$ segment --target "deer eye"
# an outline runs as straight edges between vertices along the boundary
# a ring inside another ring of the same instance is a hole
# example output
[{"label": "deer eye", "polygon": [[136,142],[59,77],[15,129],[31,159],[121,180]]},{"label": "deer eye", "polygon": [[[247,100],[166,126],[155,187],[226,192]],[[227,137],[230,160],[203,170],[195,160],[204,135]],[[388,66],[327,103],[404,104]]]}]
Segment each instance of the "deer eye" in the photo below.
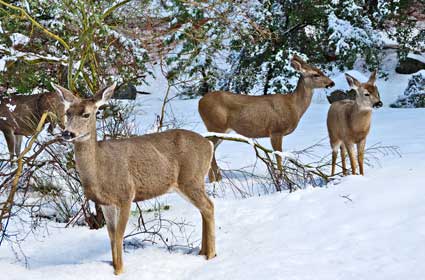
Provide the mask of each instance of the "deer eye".
[{"label": "deer eye", "polygon": [[318,78],[322,75],[319,74],[314,74],[313,77]]},{"label": "deer eye", "polygon": [[370,95],[369,93],[367,93],[363,95],[367,96],[371,96]]},{"label": "deer eye", "polygon": [[83,113],[82,116],[84,118],[89,118],[90,117],[90,113]]}]

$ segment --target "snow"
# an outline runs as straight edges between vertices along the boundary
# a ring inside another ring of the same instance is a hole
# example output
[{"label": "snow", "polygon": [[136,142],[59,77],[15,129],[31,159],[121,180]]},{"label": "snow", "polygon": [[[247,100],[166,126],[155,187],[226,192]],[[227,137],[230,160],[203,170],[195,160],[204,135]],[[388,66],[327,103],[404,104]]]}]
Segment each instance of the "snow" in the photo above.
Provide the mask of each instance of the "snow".
[{"label": "snow", "polygon": [[423,63],[425,63],[425,53],[421,54],[419,54],[409,53],[407,57],[417,60]]},{"label": "snow", "polygon": [[[352,42],[359,42],[363,45],[370,46],[378,46],[383,43],[379,33],[373,31],[370,22],[364,19],[364,26],[361,28],[353,26],[350,22],[339,18],[332,11],[328,17],[329,30],[333,33],[329,36],[329,40],[335,44],[335,51],[336,55],[342,54],[350,51],[356,48],[356,44]],[[358,9],[359,7],[353,4],[353,9]]]},{"label": "snow", "polygon": [[6,63],[7,61],[5,59],[1,58],[0,61],[0,72],[4,72],[6,69]]},{"label": "snow", "polygon": [[18,33],[14,33],[10,35],[10,40],[12,41],[12,45],[15,46],[22,45],[24,46],[28,44],[30,40],[30,38],[22,34]]},{"label": "snow", "polygon": [[[107,230],[89,230],[84,227],[64,228],[64,224],[49,222],[46,230],[39,230],[36,235],[30,235],[20,244],[28,260],[28,268],[16,260],[11,248],[5,247],[0,250],[0,269],[7,280],[92,279],[293,279],[301,280],[314,279],[318,280],[341,279],[347,280],[370,279],[378,280],[405,279],[423,279],[425,268],[422,263],[425,258],[425,189],[423,185],[425,168],[425,148],[424,109],[393,109],[386,107],[373,111],[372,127],[367,143],[368,148],[376,143],[399,146],[402,157],[392,155],[380,158],[379,164],[365,167],[366,176],[349,176],[330,184],[325,188],[310,188],[290,193],[284,192],[241,199],[230,196],[213,199],[215,207],[217,257],[208,261],[196,254],[199,249],[170,251],[162,246],[145,244],[143,248],[127,249],[124,255],[125,273],[118,277],[113,275]],[[284,156],[290,156],[291,152],[302,149],[327,138],[326,115],[329,105],[315,102],[306,112],[294,133],[284,138]],[[141,109],[137,118],[141,132],[150,129],[162,105],[162,97],[167,85],[159,75],[157,81],[152,80],[150,85],[137,88],[153,94],[137,96]],[[159,200],[171,206],[170,210],[161,212],[166,219],[183,219],[194,226],[191,238],[195,246],[199,246],[201,234],[201,219],[198,211],[186,201],[175,194],[167,194]],[[254,164],[255,158],[251,145],[224,141],[217,149],[218,164],[224,168],[238,169]],[[180,126],[202,133],[207,133],[197,111],[198,100],[182,100],[174,99],[171,103],[173,115],[177,117]],[[393,101],[400,88],[405,88],[404,77],[391,75],[392,79],[377,81],[382,97]],[[348,87],[343,73],[336,73],[333,77],[338,87]],[[327,156],[331,151],[326,139],[323,145],[314,151],[320,156]],[[371,73],[355,70],[347,72],[364,82]],[[270,148],[269,139],[260,139],[260,144]],[[128,231],[134,228],[135,217],[128,225]]]},{"label": "snow", "polygon": [[9,103],[5,105],[8,107],[8,108],[10,112],[14,112],[14,111],[16,107],[16,105],[13,105]]}]

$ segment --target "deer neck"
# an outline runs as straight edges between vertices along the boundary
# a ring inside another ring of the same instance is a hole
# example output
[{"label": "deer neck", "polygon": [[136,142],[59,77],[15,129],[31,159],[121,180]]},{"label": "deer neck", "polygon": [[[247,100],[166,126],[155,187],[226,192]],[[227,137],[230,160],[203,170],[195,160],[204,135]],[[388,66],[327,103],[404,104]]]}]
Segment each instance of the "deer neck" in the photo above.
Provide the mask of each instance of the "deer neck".
[{"label": "deer neck", "polygon": [[355,131],[362,131],[366,129],[368,130],[370,126],[372,112],[372,108],[366,108],[357,103],[355,103],[351,116],[352,116],[352,126]]},{"label": "deer neck", "polygon": [[313,91],[313,87],[301,76],[298,81],[298,83],[294,93],[293,94],[295,106],[298,113],[298,116],[300,119],[310,105],[312,100]]},{"label": "deer neck", "polygon": [[84,188],[91,188],[96,185],[97,177],[97,167],[96,163],[97,147],[96,122],[94,121],[92,125],[90,130],[91,136],[88,140],[74,143],[74,150],[76,166],[82,181]]}]

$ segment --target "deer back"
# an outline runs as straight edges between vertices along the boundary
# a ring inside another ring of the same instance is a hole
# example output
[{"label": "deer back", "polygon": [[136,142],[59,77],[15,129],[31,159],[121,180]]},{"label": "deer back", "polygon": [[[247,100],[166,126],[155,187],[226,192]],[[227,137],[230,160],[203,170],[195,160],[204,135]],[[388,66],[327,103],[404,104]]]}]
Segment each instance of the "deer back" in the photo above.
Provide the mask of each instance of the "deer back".
[{"label": "deer back", "polygon": [[232,129],[238,133],[248,137],[256,138],[261,137],[269,137],[271,133],[284,131],[289,133],[294,129],[298,123],[299,116],[298,107],[296,106],[293,94],[278,94],[263,96],[254,96],[235,94],[228,92],[211,92],[204,96],[199,103],[199,112],[209,131],[224,131],[228,128]]}]

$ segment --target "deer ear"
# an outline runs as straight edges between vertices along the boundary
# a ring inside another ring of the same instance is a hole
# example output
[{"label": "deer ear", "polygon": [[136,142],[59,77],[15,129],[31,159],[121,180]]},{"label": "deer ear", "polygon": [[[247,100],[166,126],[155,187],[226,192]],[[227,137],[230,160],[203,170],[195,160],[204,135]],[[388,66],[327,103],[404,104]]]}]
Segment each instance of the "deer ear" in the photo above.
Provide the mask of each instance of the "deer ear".
[{"label": "deer ear", "polygon": [[79,100],[72,92],[65,88],[56,84],[52,83],[51,84],[51,85],[56,91],[60,97],[62,102],[65,106],[66,109],[65,110],[71,106],[71,104],[76,102]]},{"label": "deer ear", "polygon": [[95,95],[96,105],[98,108],[103,105],[107,103],[111,98],[113,95],[116,85],[116,83],[114,83],[114,84],[106,88],[101,90]]},{"label": "deer ear", "polygon": [[291,66],[296,70],[299,72],[305,73],[307,71],[303,68],[303,64],[306,63],[297,55],[295,53],[291,60]]},{"label": "deer ear", "polygon": [[361,86],[361,84],[357,79],[346,73],[345,74],[346,78],[348,83],[350,87],[356,90],[357,89]]},{"label": "deer ear", "polygon": [[368,83],[373,84],[371,85],[375,84],[376,80],[377,70],[374,70],[371,75],[368,81]]}]

